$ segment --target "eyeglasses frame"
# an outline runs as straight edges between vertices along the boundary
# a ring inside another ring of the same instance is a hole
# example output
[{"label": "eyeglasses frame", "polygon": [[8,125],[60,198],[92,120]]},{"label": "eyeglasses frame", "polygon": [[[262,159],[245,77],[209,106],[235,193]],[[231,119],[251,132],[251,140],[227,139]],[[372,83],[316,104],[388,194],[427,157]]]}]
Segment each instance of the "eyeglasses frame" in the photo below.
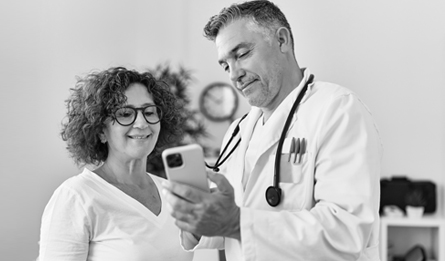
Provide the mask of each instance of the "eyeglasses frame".
[{"label": "eyeglasses frame", "polygon": [[[129,126],[133,124],[136,120],[138,116],[138,112],[141,111],[143,117],[147,123],[152,124],[156,124],[162,120],[163,114],[162,108],[160,106],[153,104],[148,105],[143,107],[136,107],[138,108],[128,106],[120,107],[115,110],[112,115],[112,117],[119,125],[124,126]],[[116,112],[121,109],[124,109],[122,108],[130,109],[134,110],[136,112],[135,116],[136,115],[131,123],[127,124],[123,124],[118,121],[116,116]],[[158,121],[154,122],[152,122],[148,121],[144,113],[145,109],[149,108],[147,107],[155,107],[157,111],[158,117]]]}]

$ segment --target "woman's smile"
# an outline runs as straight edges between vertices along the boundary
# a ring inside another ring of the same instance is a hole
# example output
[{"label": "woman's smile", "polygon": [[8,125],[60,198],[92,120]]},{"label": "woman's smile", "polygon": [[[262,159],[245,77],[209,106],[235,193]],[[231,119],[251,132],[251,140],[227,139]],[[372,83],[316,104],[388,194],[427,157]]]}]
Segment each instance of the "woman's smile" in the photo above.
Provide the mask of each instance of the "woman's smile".
[{"label": "woman's smile", "polygon": [[149,135],[128,135],[129,138],[134,139],[147,139],[151,136]]}]

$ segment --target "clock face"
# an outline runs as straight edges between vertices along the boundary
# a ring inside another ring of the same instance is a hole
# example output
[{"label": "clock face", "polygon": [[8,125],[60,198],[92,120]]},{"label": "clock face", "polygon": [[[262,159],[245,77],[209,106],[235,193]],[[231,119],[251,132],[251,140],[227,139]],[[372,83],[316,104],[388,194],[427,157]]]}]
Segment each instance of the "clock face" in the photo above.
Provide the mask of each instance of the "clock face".
[{"label": "clock face", "polygon": [[215,121],[219,121],[232,120],[238,106],[238,97],[236,92],[232,86],[226,83],[213,83],[206,87],[203,91],[200,98],[200,109],[204,116],[211,120]]}]

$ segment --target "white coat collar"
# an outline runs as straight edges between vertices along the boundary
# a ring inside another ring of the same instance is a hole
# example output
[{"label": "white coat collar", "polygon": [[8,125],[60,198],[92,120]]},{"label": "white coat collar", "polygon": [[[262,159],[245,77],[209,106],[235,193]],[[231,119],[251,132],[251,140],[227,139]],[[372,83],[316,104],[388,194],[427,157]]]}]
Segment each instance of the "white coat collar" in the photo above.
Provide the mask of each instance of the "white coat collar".
[{"label": "white coat collar", "polygon": [[[288,116],[288,114],[294,102],[308,80],[310,75],[309,69],[303,68],[303,78],[299,85],[285,98],[273,113],[264,126],[264,132],[267,134],[258,150],[257,157],[255,158],[253,166],[257,165],[256,163],[263,154],[271,147],[278,142],[282,132],[284,124]],[[257,107],[252,107],[246,119],[245,126],[240,126],[242,135],[242,140],[240,146],[240,152],[241,150],[244,156],[251,138],[253,129],[257,121],[262,116],[262,111]],[[308,88],[308,89],[300,104],[303,104],[307,99],[312,89],[312,83]],[[290,129],[293,126],[298,117],[295,114],[291,122]],[[242,165],[244,170],[244,157],[242,157]],[[255,174],[255,166],[251,171]],[[298,108],[296,113],[298,115]]]}]

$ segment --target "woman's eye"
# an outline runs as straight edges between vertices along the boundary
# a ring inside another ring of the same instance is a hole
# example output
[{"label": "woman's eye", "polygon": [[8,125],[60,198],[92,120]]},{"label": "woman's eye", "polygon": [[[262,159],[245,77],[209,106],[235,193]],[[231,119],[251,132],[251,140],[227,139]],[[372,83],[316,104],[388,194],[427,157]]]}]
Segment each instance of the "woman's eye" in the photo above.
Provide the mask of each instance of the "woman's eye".
[{"label": "woman's eye", "polygon": [[157,116],[157,108],[152,106],[145,108],[143,112],[145,117],[152,117]]},{"label": "woman's eye", "polygon": [[119,117],[125,118],[130,117],[134,116],[133,115],[133,111],[129,109],[121,109],[117,111],[116,116]]},{"label": "woman's eye", "polygon": [[122,112],[121,117],[130,117],[132,114],[129,112],[125,112],[127,113],[123,113]]}]

